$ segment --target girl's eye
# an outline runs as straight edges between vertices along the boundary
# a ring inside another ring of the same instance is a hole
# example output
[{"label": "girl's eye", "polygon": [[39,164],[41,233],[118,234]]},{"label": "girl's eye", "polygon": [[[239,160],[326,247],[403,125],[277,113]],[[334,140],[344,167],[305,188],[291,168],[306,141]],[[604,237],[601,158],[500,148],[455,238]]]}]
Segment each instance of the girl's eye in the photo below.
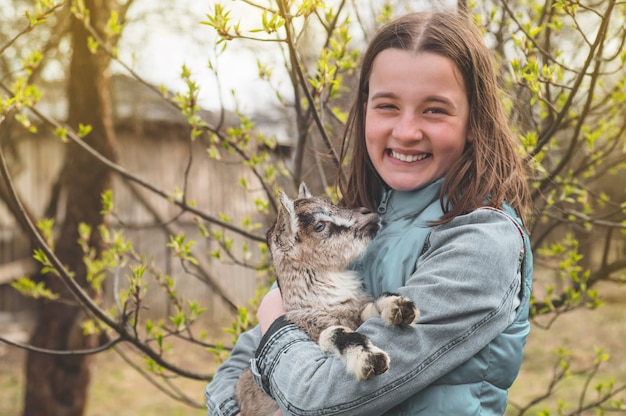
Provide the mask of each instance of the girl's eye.
[{"label": "girl's eye", "polygon": [[431,114],[447,114],[447,113],[444,109],[438,108],[430,108],[426,110],[426,113]]},{"label": "girl's eye", "polygon": [[314,230],[319,233],[320,232],[322,232],[326,227],[326,223],[322,221],[318,221],[314,226]]}]

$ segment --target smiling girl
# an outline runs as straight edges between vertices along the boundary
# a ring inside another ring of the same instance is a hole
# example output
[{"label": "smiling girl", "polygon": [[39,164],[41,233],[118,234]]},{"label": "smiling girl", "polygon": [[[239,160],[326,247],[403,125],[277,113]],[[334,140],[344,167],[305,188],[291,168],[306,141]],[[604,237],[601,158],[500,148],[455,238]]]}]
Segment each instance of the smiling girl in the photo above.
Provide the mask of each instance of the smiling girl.
[{"label": "smiling girl", "polygon": [[206,391],[209,415],[230,415],[239,412],[232,391],[240,372],[251,363],[258,385],[277,401],[284,415],[503,415],[507,404],[507,392],[518,374],[529,329],[528,315],[533,266],[528,237],[522,225],[529,198],[524,169],[500,99],[491,55],[478,30],[466,16],[446,12],[408,14],[381,27],[363,56],[358,90],[346,125],[343,157],[351,156],[347,184],[341,189],[345,206],[367,207],[380,213],[382,228],[364,255],[352,267],[359,272],[366,290],[374,297],[392,291],[413,299],[422,313],[416,327],[388,327],[378,318],[367,320],[358,330],[391,356],[389,371],[366,381],[354,380],[337,357],[325,355],[299,328],[283,319],[282,300],[277,288],[268,293],[258,311],[259,326],[240,338],[229,360],[222,365]]},{"label": "smiling girl", "polygon": [[426,52],[413,53],[391,48],[379,53],[373,62],[367,93],[365,127],[365,140],[367,152],[375,170],[388,187],[398,191],[409,191],[424,186],[443,176],[460,157],[467,142],[472,141],[468,131],[469,105],[463,78],[451,60],[434,53]]}]

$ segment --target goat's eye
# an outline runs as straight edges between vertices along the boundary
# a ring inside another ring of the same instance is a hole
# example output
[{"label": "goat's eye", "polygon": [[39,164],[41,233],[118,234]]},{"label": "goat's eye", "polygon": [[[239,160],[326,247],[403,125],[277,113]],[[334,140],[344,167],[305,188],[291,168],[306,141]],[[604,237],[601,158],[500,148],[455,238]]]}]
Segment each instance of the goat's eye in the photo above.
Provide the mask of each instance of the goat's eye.
[{"label": "goat's eye", "polygon": [[322,232],[326,227],[326,223],[323,221],[318,221],[314,226],[314,230],[319,233],[320,232]]}]

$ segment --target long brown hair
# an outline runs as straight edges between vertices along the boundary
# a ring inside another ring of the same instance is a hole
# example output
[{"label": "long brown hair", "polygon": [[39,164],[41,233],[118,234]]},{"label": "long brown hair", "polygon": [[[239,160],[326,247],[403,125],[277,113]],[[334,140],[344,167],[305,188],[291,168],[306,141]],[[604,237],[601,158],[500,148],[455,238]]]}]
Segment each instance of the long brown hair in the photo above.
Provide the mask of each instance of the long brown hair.
[{"label": "long brown hair", "polygon": [[376,172],[367,152],[365,142],[365,104],[369,91],[369,79],[374,59],[383,49],[394,48],[414,53],[423,52],[436,53],[453,61],[464,78],[470,111],[468,121],[473,140],[467,144],[460,158],[445,175],[440,200],[445,213],[438,223],[445,223],[453,218],[485,205],[501,208],[504,200],[524,219],[529,202],[529,192],[525,169],[521,157],[517,152],[515,142],[501,101],[492,57],[479,30],[466,16],[451,12],[411,13],[398,18],[381,27],[370,43],[363,57],[358,88],[344,131],[341,157],[342,163],[346,159],[351,148],[348,171],[348,180],[339,185],[344,203],[352,207],[364,206],[374,210],[386,185]]}]

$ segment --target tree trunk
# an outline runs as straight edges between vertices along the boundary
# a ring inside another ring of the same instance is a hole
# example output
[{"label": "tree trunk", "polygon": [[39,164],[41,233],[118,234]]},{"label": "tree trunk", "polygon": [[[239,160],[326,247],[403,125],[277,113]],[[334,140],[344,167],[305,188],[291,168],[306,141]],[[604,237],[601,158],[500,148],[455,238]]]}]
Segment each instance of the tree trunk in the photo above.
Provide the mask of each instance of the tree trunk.
[{"label": "tree trunk", "polygon": [[[64,166],[61,176],[61,183],[66,196],[64,209],[59,210],[64,217],[58,218],[59,232],[55,252],[83,287],[87,287],[82,251],[78,243],[78,225],[84,222],[93,228],[91,245],[98,248],[100,243],[97,228],[103,221],[101,213],[101,193],[111,187],[111,172],[76,144],[68,143],[66,150]],[[109,58],[100,53],[92,54],[87,47],[88,32],[80,21],[72,17],[71,30],[73,48],[68,81],[68,124],[78,131],[79,123],[92,126],[92,131],[83,139],[105,156],[114,160],[114,146],[115,140],[112,122],[108,72]],[[58,416],[78,416],[84,414],[90,377],[89,357],[76,355],[52,355],[30,352],[27,359],[24,415],[33,416],[53,415]],[[32,337],[32,345],[55,350],[72,350],[92,348],[98,343],[96,337],[83,335],[80,325],[84,315],[80,307],[59,279],[49,275],[44,277],[49,288],[62,295],[59,301],[41,303],[38,322]],[[111,2],[104,0],[85,0],[85,6],[90,10],[91,24],[97,29],[103,27],[110,13]]]}]

